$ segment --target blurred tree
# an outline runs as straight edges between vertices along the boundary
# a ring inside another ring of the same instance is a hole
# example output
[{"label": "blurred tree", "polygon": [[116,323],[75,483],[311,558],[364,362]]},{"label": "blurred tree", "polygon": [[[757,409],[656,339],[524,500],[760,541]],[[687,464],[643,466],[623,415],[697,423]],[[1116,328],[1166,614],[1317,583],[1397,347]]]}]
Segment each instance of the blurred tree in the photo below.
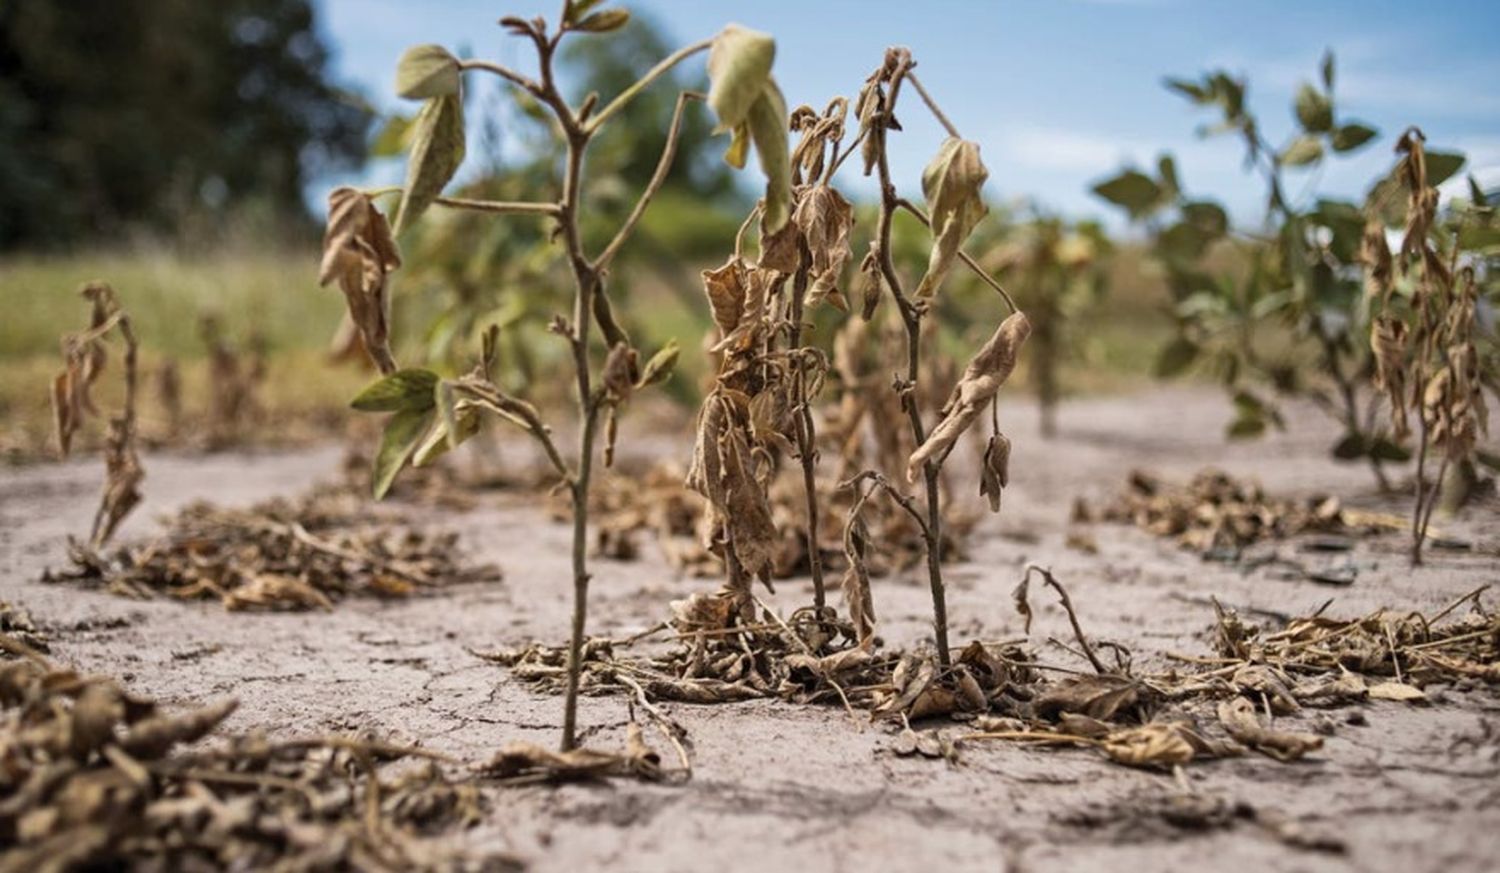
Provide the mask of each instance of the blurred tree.
[{"label": "blurred tree", "polygon": [[111,236],[135,225],[171,233],[201,209],[252,202],[281,218],[304,218],[303,189],[306,179],[363,159],[369,112],[360,101],[328,81],[328,50],[315,29],[311,0],[11,0],[0,4],[0,248],[61,244],[89,237]]}]

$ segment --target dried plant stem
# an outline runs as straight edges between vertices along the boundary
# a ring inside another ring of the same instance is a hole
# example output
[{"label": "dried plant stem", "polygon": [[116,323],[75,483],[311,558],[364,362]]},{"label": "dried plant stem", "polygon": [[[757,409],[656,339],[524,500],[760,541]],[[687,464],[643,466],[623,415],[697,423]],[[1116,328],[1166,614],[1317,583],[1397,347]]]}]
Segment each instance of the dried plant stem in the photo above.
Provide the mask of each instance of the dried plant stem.
[{"label": "dried plant stem", "polygon": [[[926,431],[921,416],[917,393],[919,377],[921,319],[925,310],[918,308],[905,293],[892,256],[892,230],[894,215],[901,202],[893,184],[886,150],[887,122],[894,111],[901,83],[909,71],[909,63],[892,76],[883,117],[871,130],[877,139],[876,160],[881,193],[877,238],[879,270],[897,305],[907,337],[907,371],[900,398],[907,414],[915,445],[920,446],[926,441]],[[934,459],[923,464],[923,477],[927,501],[927,522],[922,527],[934,615],[934,634],[940,664],[946,668],[951,664],[947,630],[946,594],[941,570],[942,520],[939,490],[940,463]]]},{"label": "dried plant stem", "polygon": [[1035,565],[1027,566],[1023,579],[1028,579],[1033,572],[1040,574],[1045,584],[1055,590],[1067,615],[1076,639],[1083,653],[1097,673],[1101,675],[1111,673],[1096,656],[1081,628],[1070,598],[1066,591],[1049,570]]},{"label": "dried plant stem", "polygon": [[[819,509],[815,475],[817,456],[815,427],[812,415],[810,399],[807,394],[807,379],[803,361],[797,358],[793,397],[795,421],[795,434],[802,473],[807,516],[806,531],[809,566],[814,589],[814,604],[820,615],[826,604],[826,595],[819,535]],[[804,243],[800,266],[794,278],[791,302],[789,347],[794,356],[801,351],[805,301],[809,282],[809,256]]]},{"label": "dried plant stem", "polygon": [[585,134],[592,134],[606,121],[652,83],[688,57],[710,48],[714,42],[710,39],[700,41],[684,47],[666,57],[597,113],[582,127]]},{"label": "dried plant stem", "polygon": [[908,69],[905,75],[936,119],[944,128],[950,137],[962,138],[956,128],[937,105],[934,100],[922,85],[914,70]]},{"label": "dried plant stem", "polygon": [[555,216],[560,212],[560,204],[547,202],[511,201],[494,201],[466,198],[449,197],[443,196],[435,199],[434,203],[445,207],[497,214],[535,214]]},{"label": "dried plant stem", "polygon": [[595,269],[605,270],[632,233],[635,227],[643,216],[649,204],[665,182],[670,172],[678,148],[681,132],[681,125],[687,103],[692,100],[705,100],[704,94],[696,92],[686,91],[679,93],[669,128],[668,137],[653,176],[628,217],[610,242],[595,260]]}]

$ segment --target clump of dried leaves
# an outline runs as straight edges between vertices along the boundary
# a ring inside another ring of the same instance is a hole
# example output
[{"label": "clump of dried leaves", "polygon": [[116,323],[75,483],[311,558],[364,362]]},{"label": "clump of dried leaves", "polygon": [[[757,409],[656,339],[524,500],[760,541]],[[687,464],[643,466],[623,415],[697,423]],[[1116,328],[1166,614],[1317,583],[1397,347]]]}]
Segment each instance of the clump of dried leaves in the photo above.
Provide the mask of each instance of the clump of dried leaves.
[{"label": "clump of dried leaves", "polygon": [[1238,555],[1243,549],[1258,542],[1314,532],[1343,533],[1361,529],[1377,519],[1369,514],[1346,511],[1336,497],[1316,497],[1300,500],[1279,499],[1268,496],[1257,483],[1238,480],[1221,470],[1207,469],[1196,474],[1186,487],[1174,486],[1147,472],[1132,471],[1125,491],[1096,512],[1080,500],[1073,513],[1077,521],[1103,520],[1134,525],[1157,536],[1174,538],[1182,547],[1207,555]]},{"label": "clump of dried leaves", "polygon": [[158,593],[182,599],[217,598],[229,609],[331,609],[336,600],[353,595],[402,597],[457,583],[499,579],[497,567],[465,565],[456,549],[457,534],[417,531],[398,519],[374,514],[364,499],[344,489],[321,488],[296,499],[274,499],[242,510],[205,503],[192,504],[167,521],[166,530],[154,539],[106,550],[73,542],[70,569],[47,575],[48,581],[68,581],[101,586],[117,594],[144,599]]},{"label": "clump of dried leaves", "polygon": [[[0,673],[0,871],[35,873],[84,869],[203,870],[234,869],[319,870],[360,869],[443,871],[520,869],[518,861],[504,854],[477,856],[458,854],[428,838],[466,828],[479,820],[484,808],[477,784],[447,776],[434,754],[375,741],[338,737],[282,741],[259,735],[232,737],[213,749],[188,748],[214,733],[236,708],[233,698],[193,709],[172,711],[106,677],[87,676],[55,665],[10,636],[0,634]],[[421,761],[394,774],[387,773],[386,762],[407,758]]]}]

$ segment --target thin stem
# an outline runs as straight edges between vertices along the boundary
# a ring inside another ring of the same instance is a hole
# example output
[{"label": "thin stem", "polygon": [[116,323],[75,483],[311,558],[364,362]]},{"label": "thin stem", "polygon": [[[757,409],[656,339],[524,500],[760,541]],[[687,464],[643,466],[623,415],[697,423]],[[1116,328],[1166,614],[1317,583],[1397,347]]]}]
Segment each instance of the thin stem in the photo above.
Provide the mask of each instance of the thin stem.
[{"label": "thin stem", "polygon": [[[807,543],[810,572],[814,588],[814,605],[820,614],[826,603],[826,598],[819,533],[819,509],[815,475],[815,468],[817,456],[815,427],[811,413],[804,362],[798,359],[794,386],[795,420],[795,433],[802,471],[807,515]],[[808,290],[810,257],[804,241],[799,268],[794,278],[791,308],[789,346],[792,353],[797,354],[801,348],[805,298]]]},{"label": "thin stem", "polygon": [[951,138],[962,139],[961,135],[926,90],[913,70],[908,70],[905,77],[909,80],[938,122],[944,127]]},{"label": "thin stem", "polygon": [[465,71],[470,70],[480,70],[498,75],[515,85],[537,96],[541,96],[542,88],[537,82],[500,64],[484,60],[471,59],[460,61],[460,69]]},{"label": "thin stem", "polygon": [[[979,278],[986,284],[1001,295],[1012,313],[1019,311],[1016,303],[1003,286],[986,271],[975,259],[960,248],[958,255],[959,259]],[[910,213],[930,230],[932,226],[930,218],[925,212],[905,198],[897,198],[897,205]]]},{"label": "thin stem", "polygon": [[[893,114],[902,80],[909,71],[909,64],[897,70],[891,77],[886,105],[881,118],[872,126],[872,135],[876,137],[877,166],[881,191],[881,206],[878,227],[878,261],[880,270],[898,307],[907,335],[907,371],[902,397],[916,446],[922,445],[926,438],[916,393],[919,378],[920,324],[922,313],[905,294],[891,254],[891,239],[894,214],[900,201],[892,181],[886,149],[887,120]],[[942,517],[938,491],[940,467],[934,459],[924,464],[924,483],[927,494],[927,520],[923,528],[930,587],[934,611],[934,631],[940,665],[947,668],[951,663],[947,631],[946,594],[941,572]]]},{"label": "thin stem", "polygon": [[596,131],[609,118],[620,111],[632,100],[657,79],[664,75],[679,63],[697,53],[709,49],[713,43],[713,39],[705,39],[682,48],[663,59],[640,79],[622,92],[583,125],[584,132],[590,134]]},{"label": "thin stem", "polygon": [[517,201],[493,201],[477,199],[450,197],[437,197],[434,202],[439,205],[451,208],[498,214],[536,214],[548,216],[557,216],[560,212],[560,205],[556,203]]},{"label": "thin stem", "polygon": [[667,140],[654,173],[632,211],[610,242],[595,260],[593,266],[596,271],[604,271],[631,235],[650,203],[667,179],[676,155],[681,134],[681,126],[686,104],[691,100],[703,100],[705,96],[697,92],[685,91],[679,94],[675,106]]}]

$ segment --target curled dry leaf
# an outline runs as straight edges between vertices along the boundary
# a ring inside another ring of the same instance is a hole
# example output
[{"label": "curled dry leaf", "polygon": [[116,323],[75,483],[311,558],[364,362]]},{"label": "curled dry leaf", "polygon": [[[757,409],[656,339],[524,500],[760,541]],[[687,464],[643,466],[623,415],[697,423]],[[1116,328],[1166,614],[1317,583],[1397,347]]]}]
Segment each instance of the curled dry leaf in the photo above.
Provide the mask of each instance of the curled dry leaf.
[{"label": "curled dry leaf", "polygon": [[934,237],[928,268],[916,291],[917,297],[930,297],[936,292],[955,262],[962,244],[987,212],[980,190],[989,175],[980,159],[978,144],[950,136],[942,145],[938,153],[924,171],[922,180]]},{"label": "curled dry leaf", "polygon": [[374,362],[382,373],[394,373],[397,367],[389,347],[386,298],[388,275],[401,265],[400,255],[388,223],[368,196],[355,188],[341,187],[330,193],[328,222],[325,233],[319,282],[323,287],[336,280],[346,299],[349,314]]},{"label": "curled dry leaf", "polygon": [[512,742],[501,749],[489,761],[478,768],[480,774],[509,782],[521,783],[578,781],[614,777],[628,777],[657,782],[663,777],[660,757],[645,744],[638,725],[632,722],[629,727],[626,749],[621,752],[609,752],[584,748],[560,751],[521,741]]},{"label": "curled dry leaf", "polygon": [[751,346],[764,328],[764,317],[771,278],[768,272],[751,266],[739,257],[733,257],[720,268],[703,271],[702,276],[714,320],[720,332],[720,340],[713,346],[712,351],[741,351]]},{"label": "curled dry leaf", "polygon": [[1235,740],[1247,746],[1284,762],[1296,760],[1322,747],[1324,738],[1314,734],[1294,733],[1278,731],[1263,726],[1258,718],[1254,704],[1246,697],[1237,697],[1232,700],[1221,702],[1218,707],[1219,718],[1225,729]]},{"label": "curled dry leaf", "polygon": [[[688,487],[705,497],[713,508],[707,532],[710,543],[722,532],[745,574],[755,576],[764,570],[773,556],[778,537],[765,492],[753,475],[749,444],[744,435],[744,427],[734,419],[748,416],[748,409],[738,409],[738,403],[726,389],[708,399],[700,415],[693,461],[687,476]],[[741,595],[748,597],[748,588]]]},{"label": "curled dry leaf", "polygon": [[1008,485],[1008,471],[1011,448],[1011,443],[1005,435],[997,432],[989,438],[982,462],[981,471],[980,494],[985,497],[992,512],[998,513],[1001,507],[1002,489]]},{"label": "curled dry leaf", "polygon": [[1031,327],[1025,313],[1017,312],[1006,318],[992,336],[969,363],[943,408],[941,419],[923,444],[908,459],[906,473],[908,481],[915,482],[924,464],[933,459],[940,461],[978,417],[986,403],[991,401],[1014,369],[1020,350],[1030,335]]},{"label": "curled dry leaf", "polygon": [[1174,766],[1185,764],[1200,756],[1209,757],[1210,741],[1192,731],[1189,726],[1178,722],[1152,722],[1141,726],[1111,731],[1102,740],[1100,749],[1113,761],[1131,766],[1169,769]]},{"label": "curled dry leaf", "polygon": [[792,220],[800,230],[811,257],[809,276],[812,282],[808,292],[807,305],[815,305],[824,300],[841,310],[847,311],[848,305],[838,286],[843,269],[852,256],[849,238],[853,225],[852,206],[839,192],[827,185],[816,185],[802,194]]},{"label": "curled dry leaf", "polygon": [[1074,713],[1105,721],[1119,720],[1127,713],[1136,711],[1144,703],[1146,690],[1140,683],[1125,677],[1110,675],[1070,677],[1048,688],[1033,700],[1032,709],[1040,719],[1055,719],[1066,713]]}]

